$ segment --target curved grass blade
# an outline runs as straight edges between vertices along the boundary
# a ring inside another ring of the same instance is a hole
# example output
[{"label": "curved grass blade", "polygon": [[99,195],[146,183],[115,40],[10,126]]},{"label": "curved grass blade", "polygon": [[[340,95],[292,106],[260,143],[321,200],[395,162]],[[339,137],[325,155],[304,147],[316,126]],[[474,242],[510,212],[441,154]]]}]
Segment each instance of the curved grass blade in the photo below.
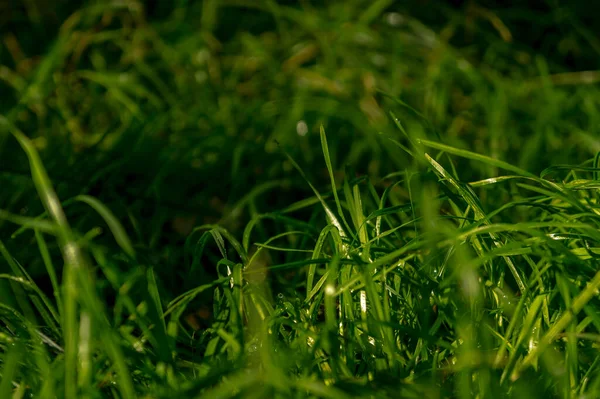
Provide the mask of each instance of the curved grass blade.
[{"label": "curved grass blade", "polygon": [[[336,226],[328,225],[321,232],[318,238],[311,256],[311,260],[319,259],[321,257],[323,246],[327,237],[331,235],[337,247],[335,249],[337,254],[342,251],[343,245],[339,231]],[[316,293],[313,288],[314,278],[315,278],[317,263],[311,263],[308,270],[307,277],[307,289],[306,287],[307,296],[306,301],[310,300]]]},{"label": "curved grass blade", "polygon": [[[338,213],[342,220],[348,232],[351,231],[350,227],[345,218],[343,210],[337,192],[333,168],[331,161],[327,139],[324,128],[321,124],[320,129],[320,135],[321,143],[325,161],[331,182],[331,185],[333,194],[337,208]],[[341,231],[342,237],[343,235]]]},{"label": "curved grass blade", "polygon": [[[303,171],[300,167],[295,161],[288,153],[284,151],[285,155],[295,168],[300,174],[310,187],[315,194],[318,200],[321,204],[326,214],[327,222],[337,227],[342,237],[346,237],[346,233],[342,225],[338,219],[326,203],[321,195],[314,186],[308,179]],[[339,200],[335,202],[339,205]]]},{"label": "curved grass blade", "polygon": [[58,309],[60,315],[64,315],[64,310],[59,282],[57,277],[56,270],[54,266],[45,240],[42,234],[36,228],[35,233],[36,241],[37,241],[41,256],[47,271],[52,284],[54,297],[55,297]]},{"label": "curved grass blade", "polygon": [[258,223],[264,219],[270,219],[275,221],[279,221],[288,225],[298,228],[302,229],[307,235],[312,236],[307,232],[318,233],[318,229],[313,225],[309,223],[303,222],[299,220],[275,213],[271,213],[267,214],[262,214],[254,216],[247,224],[244,230],[242,240],[242,246],[247,254],[250,246],[250,239],[252,232],[254,228]]},{"label": "curved grass blade", "polygon": [[[52,234],[56,234],[57,226],[53,223],[49,221],[38,218],[32,218],[14,214],[4,210],[0,210],[0,219],[2,219],[21,226],[22,229],[36,229],[48,233]],[[14,238],[15,234],[11,237]]]},{"label": "curved grass blade", "polygon": [[447,145],[424,139],[418,139],[419,143],[425,146],[443,151],[447,153],[463,157],[469,159],[477,161],[509,171],[511,171],[520,175],[525,176],[539,180],[539,178],[533,174],[515,166],[503,161],[469,151],[455,148]]},{"label": "curved grass blade", "polygon": [[218,225],[206,224],[193,229],[186,240],[185,247],[189,250],[192,236],[197,232],[204,230],[209,230],[210,234],[212,234],[223,256],[226,258],[226,250],[223,238],[224,236],[236,251],[244,264],[248,264],[248,255],[245,249],[233,235],[226,229]]},{"label": "curved grass blade", "polygon": [[128,236],[120,222],[116,218],[112,212],[102,203],[92,196],[86,195],[78,195],[73,199],[85,203],[94,209],[105,221],[119,246],[123,249],[126,254],[133,258],[135,257],[135,251]]}]

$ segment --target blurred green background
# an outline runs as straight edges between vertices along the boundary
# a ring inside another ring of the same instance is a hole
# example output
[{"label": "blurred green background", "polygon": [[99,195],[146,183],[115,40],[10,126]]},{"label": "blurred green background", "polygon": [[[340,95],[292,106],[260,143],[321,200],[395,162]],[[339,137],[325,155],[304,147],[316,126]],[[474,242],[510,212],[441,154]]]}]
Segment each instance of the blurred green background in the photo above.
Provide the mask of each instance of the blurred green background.
[{"label": "blurred green background", "polygon": [[[0,111],[34,140],[62,200],[81,194],[97,196],[134,234],[137,246],[165,264],[163,281],[177,284],[182,254],[178,248],[193,225],[221,221],[234,230],[243,226],[247,202],[238,203],[257,187],[262,194],[252,205],[260,212],[283,207],[310,192],[277,146],[289,152],[317,185],[327,180],[317,133],[322,123],[328,133],[333,164],[340,171],[351,164],[356,172],[378,178],[407,168],[413,161],[388,138],[407,143],[388,113],[392,112],[410,132],[510,162],[535,173],[552,164],[583,162],[600,149],[599,40],[593,2],[514,1],[495,6],[495,2],[467,1],[172,1],[10,1],[0,3]],[[0,208],[33,217],[43,210],[33,191],[25,156],[12,138],[1,136]],[[75,205],[68,208],[77,228],[88,229],[95,221]],[[462,169],[463,180],[493,176],[497,171],[490,167]],[[33,259],[31,269],[43,271],[40,259]],[[9,234],[13,226],[3,225],[2,230]]]}]

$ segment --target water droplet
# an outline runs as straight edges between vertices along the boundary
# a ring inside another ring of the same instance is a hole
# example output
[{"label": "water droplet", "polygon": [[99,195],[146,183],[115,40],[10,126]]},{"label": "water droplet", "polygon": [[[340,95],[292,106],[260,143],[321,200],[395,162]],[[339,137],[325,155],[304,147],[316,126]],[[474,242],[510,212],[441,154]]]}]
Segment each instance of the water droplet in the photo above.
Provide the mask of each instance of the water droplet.
[{"label": "water droplet", "polygon": [[392,12],[393,13],[389,13],[384,17],[386,18],[386,22],[391,26],[397,27],[403,23],[404,23],[405,19],[402,15],[398,13]]},{"label": "water droplet", "polygon": [[304,136],[308,133],[308,127],[305,121],[303,120],[301,120],[297,122],[296,129],[298,135],[303,137]]},{"label": "water droplet", "polygon": [[326,295],[330,295],[331,296],[335,295],[335,287],[331,284],[329,284],[325,287],[325,291]]}]

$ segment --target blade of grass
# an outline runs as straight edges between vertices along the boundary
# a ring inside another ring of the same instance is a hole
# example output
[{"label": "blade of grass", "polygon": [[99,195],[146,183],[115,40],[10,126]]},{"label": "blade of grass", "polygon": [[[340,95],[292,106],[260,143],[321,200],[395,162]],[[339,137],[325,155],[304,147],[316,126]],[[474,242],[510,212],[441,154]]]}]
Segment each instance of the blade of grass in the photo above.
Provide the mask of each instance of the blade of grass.
[{"label": "blade of grass", "polygon": [[444,152],[480,162],[516,173],[520,175],[536,179],[540,179],[533,174],[515,166],[503,161],[469,151],[459,149],[443,144],[424,139],[419,139],[419,143],[431,148],[437,149]]},{"label": "blade of grass", "polygon": [[85,203],[91,207],[104,219],[108,226],[116,241],[126,254],[133,258],[135,257],[135,252],[128,236],[120,222],[116,218],[112,212],[103,204],[94,197],[87,195],[80,195],[73,198],[76,201],[80,201]]},{"label": "blade of grass", "polygon": [[[60,203],[37,151],[31,141],[24,134],[5,118],[0,117],[0,126],[10,131],[17,140],[28,157],[33,180],[42,203],[50,216],[58,226],[58,236],[62,254],[65,261],[65,268],[63,282],[65,301],[63,326],[65,346],[65,397],[69,399],[77,397],[77,371],[79,367],[77,360],[78,346],[78,339],[75,333],[79,330],[77,320],[77,300],[78,296],[77,287],[83,288],[82,299],[97,320],[104,324],[103,312],[100,308],[92,285],[89,280],[88,265],[75,239]],[[124,397],[129,399],[135,397],[135,391],[122,353],[109,326],[103,326],[101,336],[108,352],[119,369],[120,390]]]}]

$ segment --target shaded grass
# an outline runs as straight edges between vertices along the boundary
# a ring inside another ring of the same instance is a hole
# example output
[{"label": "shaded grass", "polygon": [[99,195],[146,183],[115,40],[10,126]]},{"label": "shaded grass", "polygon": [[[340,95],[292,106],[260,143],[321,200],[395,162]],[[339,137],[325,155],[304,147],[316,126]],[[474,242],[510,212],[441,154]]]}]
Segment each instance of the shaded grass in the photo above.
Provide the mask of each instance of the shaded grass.
[{"label": "shaded grass", "polygon": [[[598,104],[594,40],[580,8],[548,8],[519,15],[521,5],[499,11],[472,4],[460,10],[446,5],[427,16],[412,2],[332,3],[325,6],[294,3],[207,1],[158,7],[163,14],[139,3],[86,3],[65,13],[54,36],[34,32],[44,45],[32,46],[21,30],[6,33],[0,58],[3,89],[0,129],[3,180],[0,253],[4,264],[0,278],[0,397],[211,397],[595,397],[599,395],[598,352],[598,240]],[[546,15],[562,15],[559,24],[566,32],[557,52],[518,37],[521,19],[544,31]],[[37,28],[48,15],[39,1],[23,5],[23,19]]]}]

